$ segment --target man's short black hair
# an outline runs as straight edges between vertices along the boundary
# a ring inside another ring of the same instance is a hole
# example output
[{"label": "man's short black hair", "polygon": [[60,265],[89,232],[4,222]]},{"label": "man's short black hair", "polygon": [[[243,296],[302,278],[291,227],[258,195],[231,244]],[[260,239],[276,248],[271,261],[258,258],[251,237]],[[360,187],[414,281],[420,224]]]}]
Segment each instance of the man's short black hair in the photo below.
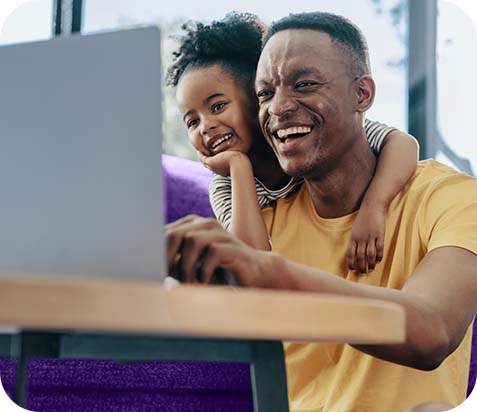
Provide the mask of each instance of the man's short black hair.
[{"label": "man's short black hair", "polygon": [[344,17],[329,13],[323,12],[304,12],[306,13],[291,14],[277,21],[272,23],[266,32],[263,43],[265,45],[274,34],[281,31],[292,29],[308,29],[326,33],[330,36],[332,41],[339,47],[350,54],[353,64],[353,71],[354,75],[359,76],[371,73],[370,67],[367,43],[360,29],[350,21]]}]

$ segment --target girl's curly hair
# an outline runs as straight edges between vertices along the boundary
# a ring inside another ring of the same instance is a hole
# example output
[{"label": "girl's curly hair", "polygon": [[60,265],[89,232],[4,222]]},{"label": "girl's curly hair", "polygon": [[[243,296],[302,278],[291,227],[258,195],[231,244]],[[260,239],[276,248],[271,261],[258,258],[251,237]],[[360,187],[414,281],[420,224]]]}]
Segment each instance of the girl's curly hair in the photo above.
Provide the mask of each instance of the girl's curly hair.
[{"label": "girl's curly hair", "polygon": [[210,25],[197,22],[188,22],[181,27],[184,32],[183,36],[179,38],[180,44],[178,49],[173,54],[173,64],[167,69],[166,84],[176,87],[183,73],[192,68],[206,67],[218,64],[236,79],[242,81],[250,88],[253,84],[255,73],[262,46],[262,37],[266,27],[254,14],[233,12],[226,15],[222,20],[214,21]]}]

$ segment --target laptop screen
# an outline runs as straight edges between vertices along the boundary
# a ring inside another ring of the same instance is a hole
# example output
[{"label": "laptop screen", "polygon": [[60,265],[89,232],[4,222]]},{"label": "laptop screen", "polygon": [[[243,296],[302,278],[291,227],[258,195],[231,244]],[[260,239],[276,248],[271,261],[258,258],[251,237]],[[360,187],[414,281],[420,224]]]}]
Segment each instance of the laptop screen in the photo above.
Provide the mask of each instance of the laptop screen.
[{"label": "laptop screen", "polygon": [[52,39],[47,41],[0,47],[0,145],[0,273],[22,272],[162,279],[164,274],[163,225],[161,171],[161,152],[162,142],[160,36],[158,29],[149,27],[123,31]]}]

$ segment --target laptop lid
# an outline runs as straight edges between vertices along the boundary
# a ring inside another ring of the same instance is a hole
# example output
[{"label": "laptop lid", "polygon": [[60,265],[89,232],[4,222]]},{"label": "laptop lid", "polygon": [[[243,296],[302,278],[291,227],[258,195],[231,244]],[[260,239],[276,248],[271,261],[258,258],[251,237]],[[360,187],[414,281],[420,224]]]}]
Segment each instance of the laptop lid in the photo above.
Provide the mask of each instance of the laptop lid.
[{"label": "laptop lid", "polygon": [[75,274],[99,276],[152,278],[162,279],[164,274],[163,225],[161,171],[161,149],[162,145],[160,35],[157,28],[144,28],[82,36],[78,35],[38,42],[0,47],[0,273],[18,272]]}]

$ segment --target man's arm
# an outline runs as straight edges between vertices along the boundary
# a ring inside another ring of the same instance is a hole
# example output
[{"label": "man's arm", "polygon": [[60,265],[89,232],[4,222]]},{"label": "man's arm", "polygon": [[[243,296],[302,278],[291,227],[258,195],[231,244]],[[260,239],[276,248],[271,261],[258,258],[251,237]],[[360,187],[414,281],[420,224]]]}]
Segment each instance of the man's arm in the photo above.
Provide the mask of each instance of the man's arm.
[{"label": "man's arm", "polygon": [[[254,250],[222,229],[215,220],[189,216],[167,226],[167,254],[170,273],[186,282],[210,282],[216,269],[222,267],[232,272],[239,283],[245,286],[308,291],[380,299],[401,304],[406,311],[406,342],[399,345],[367,345],[355,346],[360,350],[369,354],[395,363],[426,370],[436,368],[460,343],[477,310],[477,255],[457,247],[441,247],[430,252],[423,260],[410,277],[402,290],[397,290],[355,283],[323,271],[290,261],[275,253]],[[199,274],[195,271],[200,265],[201,269]]]},{"label": "man's arm", "polygon": [[464,336],[477,310],[477,256],[471,252],[457,247],[442,247],[432,251],[424,258],[401,290],[390,289],[356,283],[278,258],[278,267],[284,268],[280,276],[285,276],[293,289],[381,299],[400,304],[404,307],[406,315],[406,342],[399,345],[355,345],[357,349],[379,358],[419,369],[430,370],[438,367],[443,360],[456,349]]},{"label": "man's arm", "polygon": [[406,310],[407,334],[406,344],[401,346],[377,347],[357,346],[362,351],[387,360],[394,361],[418,368],[428,370],[439,366],[441,362],[457,348],[462,340],[477,311],[477,255],[465,249],[457,247],[442,247],[433,250],[425,256],[400,292],[408,303],[402,303]]}]

